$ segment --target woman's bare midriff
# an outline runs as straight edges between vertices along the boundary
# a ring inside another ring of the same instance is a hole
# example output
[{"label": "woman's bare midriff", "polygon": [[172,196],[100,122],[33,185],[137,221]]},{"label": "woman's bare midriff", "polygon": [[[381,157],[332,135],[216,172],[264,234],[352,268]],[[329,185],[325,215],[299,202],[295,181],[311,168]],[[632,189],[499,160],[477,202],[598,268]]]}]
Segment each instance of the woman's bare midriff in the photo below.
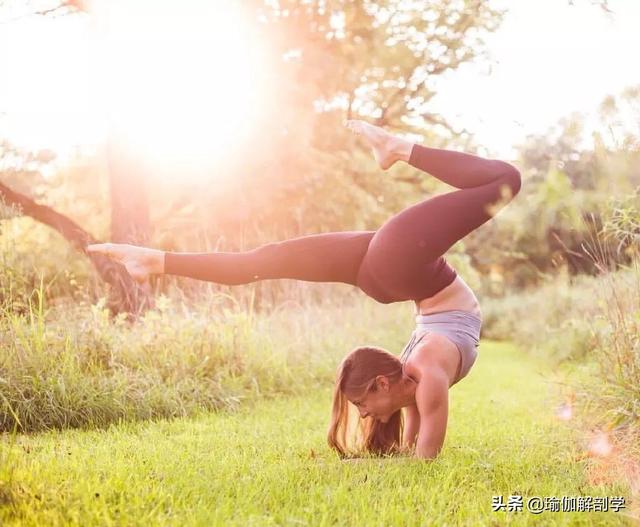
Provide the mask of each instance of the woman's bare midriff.
[{"label": "woman's bare midriff", "polygon": [[460,310],[470,312],[482,317],[479,303],[475,295],[471,289],[458,274],[453,282],[433,296],[422,300],[416,303],[417,314],[428,314],[451,310]]}]

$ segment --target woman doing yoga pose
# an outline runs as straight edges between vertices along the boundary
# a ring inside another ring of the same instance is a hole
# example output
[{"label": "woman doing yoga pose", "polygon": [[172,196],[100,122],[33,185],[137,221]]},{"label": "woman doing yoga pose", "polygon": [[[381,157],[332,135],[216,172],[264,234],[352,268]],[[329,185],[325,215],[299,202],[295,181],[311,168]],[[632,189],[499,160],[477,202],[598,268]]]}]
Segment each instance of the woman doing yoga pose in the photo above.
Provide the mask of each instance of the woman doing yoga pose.
[{"label": "woman doing yoga pose", "polygon": [[[261,280],[286,278],[318,282],[341,282],[355,285],[378,302],[387,303],[413,300],[416,307],[416,327],[400,357],[374,346],[357,347],[343,359],[337,370],[328,443],[342,456],[362,451],[380,454],[414,450],[419,458],[435,458],[444,444],[448,414],[448,389],[466,376],[476,359],[482,320],[478,302],[474,294],[443,256],[452,245],[491,218],[520,191],[521,179],[519,171],[509,163],[454,151],[426,147],[408,142],[368,123],[356,120],[347,122],[348,127],[368,141],[381,168],[385,170],[398,161],[403,161],[459,189],[435,196],[407,208],[389,219],[377,231],[351,231],[316,234],[267,244],[246,252],[176,253],[125,244],[104,243],[87,246],[87,250],[102,253],[123,264],[134,279],[143,282],[151,274],[171,274],[230,285],[245,284]],[[361,438],[357,451],[350,450],[346,441],[349,401],[359,409]],[[401,409],[406,408],[404,422]]]}]

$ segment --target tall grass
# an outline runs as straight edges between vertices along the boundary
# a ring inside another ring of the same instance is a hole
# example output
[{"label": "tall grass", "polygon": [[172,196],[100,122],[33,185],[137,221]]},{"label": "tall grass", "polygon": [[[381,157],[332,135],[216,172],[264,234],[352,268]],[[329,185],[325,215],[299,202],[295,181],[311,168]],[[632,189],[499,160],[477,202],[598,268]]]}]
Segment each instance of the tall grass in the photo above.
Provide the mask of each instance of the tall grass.
[{"label": "tall grass", "polygon": [[[543,286],[532,291],[514,294],[484,303],[484,335],[494,338],[514,340],[526,351],[542,355],[555,364],[566,363],[578,367],[596,365],[586,384],[575,379],[574,394],[592,415],[592,422],[606,427],[629,431],[640,440],[640,249],[640,188],[624,199],[613,199],[608,203],[603,226],[583,247],[583,257],[591,259],[599,271],[597,276],[579,276],[569,277],[563,269]],[[618,242],[618,251],[626,251],[630,264],[614,270],[614,261],[620,261],[606,248],[612,245],[603,243],[612,238]]]},{"label": "tall grass", "polygon": [[333,380],[338,361],[355,346],[374,343],[398,352],[412,329],[412,310],[410,305],[381,306],[358,294],[346,301],[339,300],[272,308],[267,314],[227,306],[229,300],[220,294],[212,294],[188,309],[181,301],[162,295],[158,299],[156,308],[147,312],[134,326],[126,322],[123,315],[111,320],[103,298],[93,304],[82,302],[47,306],[42,285],[34,291],[24,315],[5,308],[0,319],[0,395],[0,430],[11,430],[16,426],[22,432],[71,427],[102,427],[114,421],[191,415],[201,410],[235,409],[245,401],[282,394],[292,394],[326,385]]}]

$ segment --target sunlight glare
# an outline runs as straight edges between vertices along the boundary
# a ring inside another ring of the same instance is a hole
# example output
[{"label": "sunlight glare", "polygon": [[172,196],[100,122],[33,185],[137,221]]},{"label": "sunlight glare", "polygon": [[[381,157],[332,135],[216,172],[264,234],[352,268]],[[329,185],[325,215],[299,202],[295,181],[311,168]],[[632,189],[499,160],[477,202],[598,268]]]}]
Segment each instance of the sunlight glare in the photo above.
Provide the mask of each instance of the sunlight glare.
[{"label": "sunlight glare", "polygon": [[211,167],[246,141],[254,127],[264,103],[265,76],[263,50],[249,24],[247,16],[235,2],[208,2],[193,0],[178,3],[116,0],[100,3],[95,13],[98,24],[100,64],[105,66],[95,73],[100,89],[101,103],[112,131],[143,152],[145,156],[165,167],[179,178],[188,173],[186,166]]},{"label": "sunlight glare", "polygon": [[28,150],[51,149],[62,155],[67,155],[81,136],[84,141],[95,142],[100,141],[100,131],[92,111],[91,90],[86,72],[90,62],[89,37],[86,25],[79,18],[63,17],[54,21],[41,17],[32,17],[5,24],[0,33],[0,64],[2,79],[0,83],[0,135],[17,147]]}]

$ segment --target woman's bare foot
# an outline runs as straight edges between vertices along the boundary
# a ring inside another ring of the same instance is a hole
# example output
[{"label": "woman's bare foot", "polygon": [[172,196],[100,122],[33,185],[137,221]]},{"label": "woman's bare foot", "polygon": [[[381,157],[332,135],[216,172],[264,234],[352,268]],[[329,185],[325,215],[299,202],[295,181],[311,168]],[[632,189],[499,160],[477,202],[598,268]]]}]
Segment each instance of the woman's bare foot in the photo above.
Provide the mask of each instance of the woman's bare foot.
[{"label": "woman's bare foot", "polygon": [[345,125],[355,133],[364,137],[373,149],[374,156],[380,167],[385,170],[391,167],[396,161],[401,160],[408,161],[409,155],[411,151],[411,144],[408,142],[387,132],[383,129],[361,120],[346,120]]},{"label": "woman's bare foot", "polygon": [[102,243],[98,244],[91,244],[86,247],[87,251],[102,254],[124,265],[127,271],[133,279],[140,283],[145,282],[150,274],[162,274],[164,271],[164,251],[126,244],[108,243]]}]

